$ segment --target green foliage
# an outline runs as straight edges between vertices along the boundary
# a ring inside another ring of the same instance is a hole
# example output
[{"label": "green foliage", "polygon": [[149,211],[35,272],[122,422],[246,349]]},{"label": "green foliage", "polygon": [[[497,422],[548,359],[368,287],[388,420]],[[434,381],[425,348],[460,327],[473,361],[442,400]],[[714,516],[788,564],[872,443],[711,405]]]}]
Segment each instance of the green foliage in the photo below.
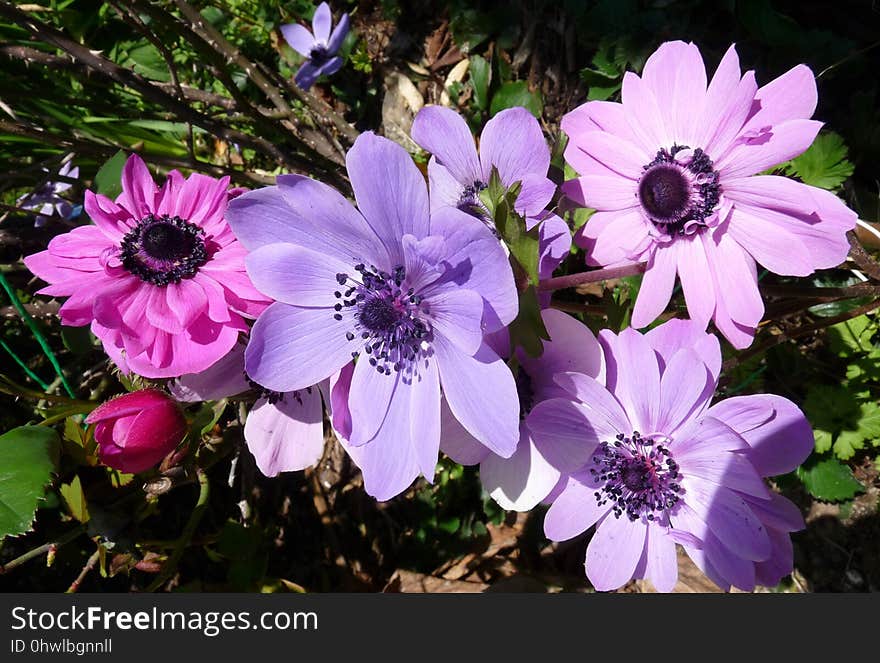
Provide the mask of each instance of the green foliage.
[{"label": "green foliage", "polygon": [[818,136],[808,150],[783,166],[783,172],[787,175],[796,177],[805,183],[816,187],[831,190],[835,190],[841,187],[844,181],[853,174],[854,166],[847,158],[848,150],[841,136],[830,132]]},{"label": "green foliage", "polygon": [[536,117],[540,118],[543,108],[543,100],[539,91],[530,91],[527,81],[516,81],[502,84],[492,98],[489,114],[493,116],[502,110],[520,106],[524,107]]},{"label": "green foliage", "polygon": [[0,537],[20,535],[30,530],[36,511],[44,497],[44,487],[52,481],[52,473],[58,469],[60,444],[58,435],[52,428],[36,426],[22,426],[9,431],[0,436]]},{"label": "green foliage", "polygon": [[476,55],[470,58],[470,67],[469,69],[475,104],[480,111],[485,111],[488,105],[489,89],[491,81],[491,65],[486,59],[478,55]]},{"label": "green foliage", "polygon": [[819,500],[831,502],[841,501],[850,499],[863,490],[863,486],[854,477],[850,468],[834,458],[828,458],[805,464],[798,469],[796,474],[810,493]]},{"label": "green foliage", "polygon": [[98,193],[114,200],[122,191],[121,180],[121,173],[124,165],[127,159],[127,155],[124,151],[120,150],[100,167],[95,175],[94,182]]}]

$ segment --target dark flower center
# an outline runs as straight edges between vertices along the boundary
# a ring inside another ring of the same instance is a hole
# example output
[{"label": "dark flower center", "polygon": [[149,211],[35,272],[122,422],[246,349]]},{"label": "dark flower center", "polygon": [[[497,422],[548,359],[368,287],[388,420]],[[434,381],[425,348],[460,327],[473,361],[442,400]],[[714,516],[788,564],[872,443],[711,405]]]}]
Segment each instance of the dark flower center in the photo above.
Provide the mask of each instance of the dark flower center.
[{"label": "dark flower center", "polygon": [[309,58],[314,66],[318,66],[319,67],[326,63],[330,59],[331,55],[325,45],[318,44],[312,48],[309,54]]},{"label": "dark flower center", "polygon": [[[299,405],[302,405],[302,398],[299,390],[291,392],[278,392],[267,389],[250,378],[250,377],[245,371],[244,376],[251,388],[258,392],[257,398],[264,398],[270,404],[276,404],[289,396],[296,400]],[[312,392],[312,387],[307,387],[305,391],[310,395]]]},{"label": "dark flower center", "polygon": [[662,514],[667,514],[679,501],[681,492],[679,467],[666,447],[644,438],[636,431],[629,438],[620,433],[613,443],[604,442],[599,445],[592,459],[594,466],[589,470],[601,487],[594,493],[599,506],[611,503],[614,516],[618,518],[625,513],[632,522],[643,516],[652,521]]},{"label": "dark flower center", "polygon": [[515,374],[515,383],[519,399],[520,407],[521,417],[525,417],[530,411],[534,404],[534,391],[531,377],[520,365]]},{"label": "dark flower center", "polygon": [[120,260],[126,269],[146,282],[159,286],[164,286],[170,283],[179,283],[182,279],[194,276],[209,257],[204,232],[201,228],[178,217],[149,215],[140,221],[137,226],[125,235],[120,246]]},{"label": "dark flower center", "polygon": [[[430,354],[431,329],[424,319],[428,313],[427,305],[406,282],[406,272],[404,266],[397,266],[390,273],[358,263],[354,268],[357,276],[340,273],[336,275],[336,281],[347,289],[333,292],[339,301],[334,307],[334,320],[347,322],[346,339],[357,344],[362,349],[352,351],[352,357],[359,357],[362,350],[367,356],[367,360],[379,373],[390,375],[392,371],[402,372],[408,380],[418,369],[417,360]],[[348,309],[354,314],[346,317],[342,312]]]},{"label": "dark flower center", "polygon": [[644,210],[656,227],[669,235],[683,234],[706,225],[705,220],[712,214],[720,199],[721,189],[718,175],[709,156],[700,147],[692,150],[686,146],[674,145],[670,150],[660,149],[652,162],[644,166],[638,189],[639,198]]}]

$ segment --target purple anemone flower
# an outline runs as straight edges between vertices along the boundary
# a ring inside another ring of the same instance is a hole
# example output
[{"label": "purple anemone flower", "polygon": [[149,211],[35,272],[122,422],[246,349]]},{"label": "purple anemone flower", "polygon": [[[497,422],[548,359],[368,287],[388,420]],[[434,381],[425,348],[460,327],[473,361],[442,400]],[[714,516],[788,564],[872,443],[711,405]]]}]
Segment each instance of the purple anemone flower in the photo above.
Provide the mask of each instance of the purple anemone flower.
[{"label": "purple anemone flower", "polygon": [[528,424],[535,440],[569,462],[570,476],[545,516],[545,533],[551,540],[563,542],[597,525],[586,554],[586,574],[598,590],[617,589],[633,578],[648,578],[659,591],[671,591],[677,580],[676,543],[680,544],[706,575],[722,588],[753,589],[757,583],[774,585],[792,569],[792,551],[788,533],[804,527],[796,506],[769,490],[762,478],[789,472],[806,459],[813,447],[812,429],[800,410],[788,400],[775,395],[755,395],[731,398],[710,407],[722,361],[718,340],[692,321],[672,320],[643,335],[629,328],[616,336],[604,329],[599,338],[605,352],[606,384],[580,373],[557,374],[556,381],[570,393],[569,397],[546,400],[533,408]]},{"label": "purple anemone flower", "polygon": [[453,207],[429,214],[427,184],[404,148],[370,132],[360,135],[345,159],[358,210],[333,188],[300,175],[278,176],[276,186],[246,193],[231,202],[227,217],[241,242],[253,251],[246,263],[257,288],[276,300],[255,323],[245,355],[246,371],[258,384],[278,392],[298,391],[332,376],[356,360],[343,404],[350,416],[349,446],[355,448],[368,493],[385,500],[403,491],[420,473],[432,479],[439,449],[441,389],[456,419],[480,442],[505,457],[514,453],[518,436],[519,405],[513,376],[504,361],[484,342],[483,336],[509,324],[517,314],[518,302],[512,271],[500,243],[483,224]]},{"label": "purple anemone flower", "polygon": [[[508,458],[499,456],[478,443],[464,428],[448,415],[448,408],[443,408],[441,449],[455,461],[467,465],[479,463],[482,486],[503,509],[527,512],[547,497],[560,481],[563,471],[571,469],[569,460],[557,453],[553,445],[548,446],[531,435],[530,421],[533,410],[539,403],[552,398],[568,398],[567,392],[554,381],[554,375],[572,372],[583,373],[602,383],[604,379],[604,357],[598,342],[587,327],[570,315],[554,309],[546,309],[541,314],[551,340],[544,342],[544,350],[540,357],[534,359],[518,349],[516,353],[518,365],[515,376],[521,410],[520,437],[515,454]],[[491,341],[502,357],[511,355],[506,334],[496,334]]]},{"label": "purple anemone flower", "polygon": [[300,24],[287,24],[280,28],[283,37],[291,47],[307,59],[295,75],[295,81],[301,88],[308,90],[319,77],[332,75],[342,66],[343,60],[337,53],[349,31],[349,15],[344,12],[335,28],[332,28],[332,13],[327,3],[323,2],[316,8],[312,22],[312,32]]},{"label": "purple anemone flower", "polygon": [[197,402],[232,397],[256,388],[259,395],[247,416],[244,428],[245,442],[255,458],[259,470],[265,475],[271,477],[283,472],[301,470],[314,465],[320,460],[324,450],[323,414],[321,392],[317,386],[290,392],[274,392],[263,388],[248,377],[245,371],[245,345],[240,343],[226,356],[201,373],[184,375],[172,382],[168,388],[177,400],[185,402]]},{"label": "purple anemone flower", "polygon": [[752,70],[742,75],[737,54],[731,45],[709,84],[701,55],[695,44],[665,42],[647,61],[641,78],[628,71],[623,80],[622,103],[591,101],[566,114],[561,125],[570,138],[564,157],[581,176],[562,185],[563,192],[577,203],[597,210],[575,239],[586,250],[588,264],[610,266],[634,262],[648,262],[631,320],[635,327],[647,326],[664,310],[671,297],[677,272],[691,318],[705,328],[711,318],[721,333],[738,349],[749,346],[765,309],[758,290],[756,262],[775,274],[801,276],[842,263],[850,248],[845,234],[856,224],[856,214],[832,193],[783,177],[758,174],[807,150],[823,123],[810,120],[818,101],[814,73],[801,64],[759,89]]},{"label": "purple anemone flower", "polygon": [[[61,195],[66,192],[72,187],[71,183],[64,181],[47,181],[39,189],[19,198],[16,204],[22,208],[38,212],[34,222],[35,227],[42,227],[48,222],[49,218],[55,215],[68,220],[76,217],[83,208],[79,205],[75,206]],[[79,168],[73,166],[72,161],[68,161],[58,170],[58,175],[72,179],[79,178]]]},{"label": "purple anemone flower", "polygon": [[431,211],[444,207],[454,207],[487,221],[485,214],[481,213],[482,203],[478,194],[487,187],[493,167],[497,169],[503,186],[509,187],[519,181],[522,186],[515,205],[516,212],[525,217],[527,228],[531,229],[545,216],[544,211],[556,191],[556,186],[547,176],[550,163],[550,152],[538,122],[530,112],[521,107],[510,108],[500,112],[487,122],[481,134],[479,155],[475,146],[474,139],[464,119],[453,110],[440,106],[429,106],[422,109],[414,120],[411,133],[414,141],[421,147],[432,154],[428,167],[431,191]]}]

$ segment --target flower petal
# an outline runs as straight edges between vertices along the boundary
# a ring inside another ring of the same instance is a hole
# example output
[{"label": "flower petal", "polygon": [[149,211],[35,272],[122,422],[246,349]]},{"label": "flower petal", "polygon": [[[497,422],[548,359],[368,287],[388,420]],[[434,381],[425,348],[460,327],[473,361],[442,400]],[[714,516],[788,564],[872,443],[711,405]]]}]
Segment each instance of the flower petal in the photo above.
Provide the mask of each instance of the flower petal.
[{"label": "flower petal", "polygon": [[254,456],[258,467],[265,476],[272,477],[282,472],[302,470],[317,463],[322,456],[324,447],[323,418],[320,391],[315,387],[308,390],[284,394],[281,400],[273,404],[259,398],[250,411],[245,422],[244,436],[249,449]]},{"label": "flower petal", "polygon": [[469,186],[482,177],[482,172],[473,136],[464,119],[453,110],[440,106],[426,106],[418,113],[413,122],[411,133],[412,139],[423,149],[433,154],[438,163],[447,169],[462,186]]},{"label": "flower petal", "polygon": [[493,166],[497,169],[503,184],[508,187],[517,181],[522,181],[527,175],[535,175],[545,179],[550,165],[550,151],[537,119],[524,107],[514,107],[499,112],[486,123],[481,134],[479,151],[483,180],[487,184]]},{"label": "flower petal", "polygon": [[617,589],[631,580],[644,550],[647,537],[647,528],[643,520],[630,521],[625,517],[616,517],[609,512],[599,524],[596,531],[587,548],[586,561],[586,574],[597,591],[607,591]]},{"label": "flower petal", "polygon": [[610,510],[609,505],[599,506],[595,496],[598,485],[587,470],[570,475],[561,492],[552,503],[545,516],[544,523],[544,533],[551,541],[566,541],[584,532]]},{"label": "flower petal", "polygon": [[287,24],[280,27],[282,35],[289,45],[300,54],[305,57],[309,57],[312,49],[315,45],[315,39],[311,32],[304,26],[297,24]]}]

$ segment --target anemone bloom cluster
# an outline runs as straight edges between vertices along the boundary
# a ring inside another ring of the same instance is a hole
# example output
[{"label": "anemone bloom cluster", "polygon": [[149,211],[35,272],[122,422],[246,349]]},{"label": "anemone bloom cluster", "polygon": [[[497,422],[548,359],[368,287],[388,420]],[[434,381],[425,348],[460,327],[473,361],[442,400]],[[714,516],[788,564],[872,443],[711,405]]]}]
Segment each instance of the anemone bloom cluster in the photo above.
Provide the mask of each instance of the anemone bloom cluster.
[{"label": "anemone bloom cluster", "polygon": [[[48,286],[39,292],[68,298],[59,311],[64,325],[89,325],[121,372],[162,380],[178,402],[232,398],[252,403],[243,434],[261,472],[270,476],[315,465],[324,453],[324,419],[362,473],[365,491],[383,501],[405,492],[420,475],[431,482],[441,450],[460,464],[479,464],[482,485],[503,508],[522,511],[549,504],[543,527],[548,538],[560,542],[596,528],[586,552],[585,573],[598,590],[611,590],[642,577],[664,592],[676,586],[678,545],[721,588],[773,585],[792,570],[791,532],[804,527],[799,510],[772,490],[765,479],[796,469],[813,447],[811,427],[794,402],[767,393],[714,401],[721,369],[720,341],[706,330],[710,323],[738,349],[750,344],[763,312],[756,267],[800,277],[843,262],[856,215],[832,194],[783,177],[757,174],[806,150],[818,132],[815,79],[803,65],[759,89],[753,72],[742,73],[732,46],[709,82],[696,45],[665,43],[648,60],[641,76],[625,74],[621,103],[591,101],[567,113],[561,126],[569,138],[564,157],[579,175],[560,187],[568,202],[597,210],[574,236],[590,265],[647,264],[629,330],[592,332],[579,318],[552,308],[546,292],[535,298],[531,323],[542,348],[529,353],[511,329],[529,292],[525,270],[498,231],[489,182],[511,194],[506,209],[523,236],[535,237],[535,282],[548,280],[571,250],[570,228],[555,212],[559,197],[550,173],[550,150],[537,120],[524,108],[504,109],[487,122],[477,144],[464,118],[449,108],[425,107],[414,120],[412,140],[431,154],[427,181],[404,148],[369,131],[357,137],[345,160],[355,202],[326,184],[302,175],[279,175],[274,185],[250,191],[230,190],[228,180],[171,172],[158,187],[140,157],[131,156],[122,172],[122,193],[114,200],[87,191],[84,206],[93,223],[52,239],[47,250],[24,261]],[[165,393],[153,390],[106,404],[92,414],[105,462],[140,472],[167,456],[183,435],[181,411]],[[319,6],[311,32],[296,24],[282,28],[286,40],[308,59],[296,78],[303,88],[340,67],[337,52],[348,29],[347,15],[333,28],[329,7]],[[691,320],[674,319],[641,334],[668,306],[678,276]],[[134,425],[147,420],[161,433],[154,446]]]}]

